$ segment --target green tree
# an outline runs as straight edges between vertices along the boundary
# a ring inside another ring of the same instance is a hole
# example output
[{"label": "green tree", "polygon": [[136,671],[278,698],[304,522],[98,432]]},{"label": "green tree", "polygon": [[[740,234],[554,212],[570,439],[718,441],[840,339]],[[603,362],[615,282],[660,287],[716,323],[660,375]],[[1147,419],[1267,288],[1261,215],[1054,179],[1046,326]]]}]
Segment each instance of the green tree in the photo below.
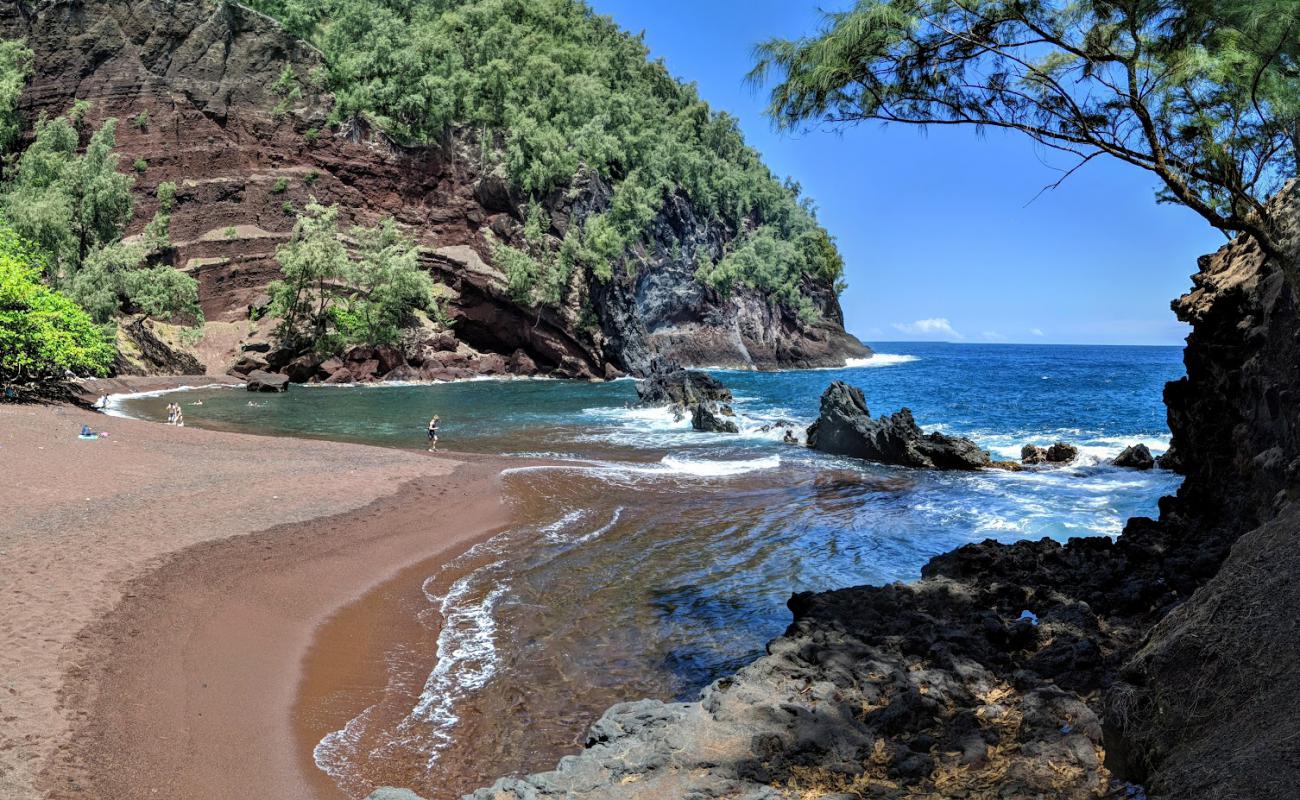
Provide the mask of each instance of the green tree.
[{"label": "green tree", "polygon": [[385,219],[375,228],[357,226],[348,231],[348,238],[355,243],[355,258],[351,258],[338,229],[338,207],[326,207],[313,200],[299,216],[291,240],[276,250],[284,278],[271,285],[271,313],[282,318],[277,332],[282,342],[290,348],[334,352],[346,344],[373,344],[393,342],[416,310],[435,311],[432,279],[420,268],[417,244],[401,233],[393,219]]},{"label": "green tree", "polygon": [[83,375],[103,376],[107,373],[115,355],[114,346],[102,328],[94,324],[88,314],[70,299],[40,283],[42,270],[36,250],[22,241],[10,228],[0,226],[0,383],[28,383],[61,379],[67,371]]},{"label": "green tree", "polygon": [[419,265],[418,249],[414,241],[402,234],[392,219],[385,219],[375,228],[356,227],[349,232],[356,245],[356,258],[347,269],[350,292],[345,302],[355,322],[347,334],[349,341],[363,343],[388,343],[396,340],[402,328],[415,310],[430,310],[434,303],[432,279]]},{"label": "green tree", "polygon": [[296,349],[322,346],[330,332],[331,319],[328,313],[334,297],[333,287],[343,280],[349,271],[348,253],[339,236],[337,206],[324,207],[313,199],[298,217],[290,240],[276,249],[276,256],[284,277],[269,286],[272,301],[269,312],[281,319],[278,329],[279,338],[286,346]]},{"label": "green tree", "polygon": [[935,125],[968,125],[1015,130],[1074,159],[1065,176],[1097,156],[1110,156],[1155,173],[1162,183],[1160,199],[1184,204],[1226,234],[1248,233],[1273,255],[1281,254],[1280,229],[1265,202],[1296,175],[1300,0],[1186,0],[1179,2],[1084,0],[1063,4],[1048,0],[860,0],[850,11],[827,14],[823,28],[814,36],[796,40],[773,40],[758,46],[754,82],[774,81],[769,111],[780,127],[793,128],[822,123],[834,126],[869,120]]},{"label": "green tree", "polygon": [[0,40],[0,156],[7,154],[14,144],[21,130],[21,120],[17,110],[21,94],[32,71],[32,51],[20,40]]},{"label": "green tree", "polygon": [[168,181],[157,186],[159,210],[136,242],[123,243],[123,235],[133,216],[132,177],[118,171],[120,157],[114,152],[116,120],[109,120],[89,137],[84,153],[79,150],[80,134],[69,117],[38,121],[33,142],[16,161],[0,196],[0,207],[16,232],[46,254],[46,276],[53,285],[65,291],[88,310],[96,321],[105,322],[120,311],[138,311],[161,318],[183,314],[201,322],[197,284],[191,277],[156,262],[170,245],[168,231],[176,187]]}]

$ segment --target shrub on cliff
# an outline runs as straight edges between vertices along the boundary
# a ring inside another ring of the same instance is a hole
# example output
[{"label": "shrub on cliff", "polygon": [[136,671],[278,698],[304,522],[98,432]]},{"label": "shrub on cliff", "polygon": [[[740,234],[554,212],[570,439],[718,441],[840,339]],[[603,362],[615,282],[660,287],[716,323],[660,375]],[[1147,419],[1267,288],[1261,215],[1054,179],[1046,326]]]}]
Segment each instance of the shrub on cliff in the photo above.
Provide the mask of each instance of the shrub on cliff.
[{"label": "shrub on cliff", "polygon": [[88,314],[72,300],[42,284],[40,259],[35,249],[21,241],[11,229],[0,227],[0,383],[21,385],[62,378],[67,371],[83,375],[105,376],[115,356],[114,346],[104,330],[93,322]]},{"label": "shrub on cliff", "polygon": [[7,179],[0,192],[0,207],[16,232],[45,254],[45,275],[49,282],[85,307],[96,321],[105,322],[120,311],[140,311],[161,319],[183,314],[199,322],[203,318],[197,304],[197,282],[157,260],[170,245],[168,231],[176,185],[167,182],[158,186],[159,210],[138,241],[123,243],[123,235],[133,215],[132,189],[134,178],[119,171],[119,157],[115,151],[116,120],[110,119],[90,135],[83,152],[78,122],[71,116],[38,120],[33,141],[6,173]]},{"label": "shrub on cliff", "polygon": [[297,220],[291,239],[276,250],[284,278],[271,284],[271,313],[282,318],[277,332],[283,344],[295,350],[312,349],[321,353],[335,353],[347,344],[378,344],[394,342],[417,309],[436,312],[432,281],[420,266],[416,244],[401,233],[390,218],[374,228],[353,227],[348,236],[355,244],[355,258],[351,257],[339,233],[337,206],[326,207],[312,200]]},{"label": "shrub on cliff", "polygon": [[842,264],[832,242],[794,186],[777,181],[754,150],[746,145],[734,117],[712,111],[691,86],[675,80],[662,63],[649,61],[645,44],[578,0],[429,0],[420,3],[385,0],[251,0],[251,5],[274,16],[326,53],[337,122],[362,116],[402,141],[435,142],[456,126],[479,131],[484,171],[501,166],[524,199],[541,199],[590,170],[615,188],[608,208],[568,227],[560,245],[549,243],[551,258],[531,243],[507,255],[509,268],[546,288],[522,293],[535,302],[560,303],[571,266],[578,262],[605,281],[628,256],[672,196],[686,196],[701,219],[716,222],[734,234],[731,249],[742,251],[756,228],[790,245],[771,252],[782,261],[751,275],[749,259],[734,260],[725,270],[742,278],[731,284],[751,286],[785,302],[802,294],[805,278],[831,285],[842,275]]}]

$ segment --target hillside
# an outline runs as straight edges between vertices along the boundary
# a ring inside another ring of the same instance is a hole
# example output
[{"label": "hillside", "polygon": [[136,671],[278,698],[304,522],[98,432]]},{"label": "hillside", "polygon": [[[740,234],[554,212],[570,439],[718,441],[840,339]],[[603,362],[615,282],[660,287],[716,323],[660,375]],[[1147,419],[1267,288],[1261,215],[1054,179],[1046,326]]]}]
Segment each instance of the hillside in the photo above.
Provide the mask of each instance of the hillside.
[{"label": "hillside", "polygon": [[[763,368],[837,365],[870,352],[844,331],[836,293],[843,267],[831,241],[794,188],[776,182],[727,117],[714,114],[660,65],[648,62],[643,45],[578,3],[556,0],[542,13],[518,2],[259,4],[289,22],[293,34],[267,15],[235,3],[199,0],[160,4],[136,0],[94,0],[84,3],[18,3],[0,10],[0,35],[27,40],[36,65],[19,109],[27,120],[64,113],[76,99],[90,102],[87,124],[118,118],[117,145],[123,164],[136,164],[134,231],[141,231],[157,208],[157,184],[176,181],[169,261],[199,282],[199,300],[206,318],[245,335],[266,335],[247,322],[279,270],[274,256],[310,198],[339,206],[340,223],[372,225],[391,215],[421,246],[421,263],[434,275],[456,342],[429,325],[403,343],[407,360],[402,377],[452,377],[503,370],[588,378],[643,371],[656,356],[691,364]],[[586,87],[586,106],[561,109],[553,105]],[[523,66],[502,59],[509,48],[534,49]],[[494,85],[505,94],[497,104],[487,102]],[[236,355],[210,348],[218,361]]]}]

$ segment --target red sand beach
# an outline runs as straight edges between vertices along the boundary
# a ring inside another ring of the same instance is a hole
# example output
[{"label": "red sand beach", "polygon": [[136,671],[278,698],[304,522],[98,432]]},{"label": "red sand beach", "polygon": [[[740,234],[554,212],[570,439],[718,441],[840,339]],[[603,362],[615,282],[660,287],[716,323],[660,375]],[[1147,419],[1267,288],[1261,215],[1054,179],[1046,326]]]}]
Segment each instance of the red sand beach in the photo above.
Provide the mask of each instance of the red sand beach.
[{"label": "red sand beach", "polygon": [[[413,576],[500,528],[509,520],[498,481],[504,460],[208,431],[113,418],[65,406],[0,406],[0,461],[6,474],[0,491],[0,589],[0,796],[7,798],[63,797],[130,798],[341,797],[311,763],[311,747],[321,734],[346,721],[359,697],[383,684],[381,655],[392,640],[415,633],[377,623],[377,604],[419,587]],[[96,442],[76,438],[82,424],[110,433]]]}]

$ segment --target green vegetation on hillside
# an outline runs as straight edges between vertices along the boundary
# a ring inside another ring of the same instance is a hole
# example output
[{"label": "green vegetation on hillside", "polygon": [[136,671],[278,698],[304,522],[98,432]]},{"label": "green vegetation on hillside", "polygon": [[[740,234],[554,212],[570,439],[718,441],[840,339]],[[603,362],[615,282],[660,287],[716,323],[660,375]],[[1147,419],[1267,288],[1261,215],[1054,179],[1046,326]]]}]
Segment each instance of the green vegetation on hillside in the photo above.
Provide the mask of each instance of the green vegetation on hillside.
[{"label": "green vegetation on hillside", "polygon": [[[533,201],[572,184],[584,171],[593,171],[615,187],[611,208],[569,229],[561,244],[531,240],[521,249],[498,246],[498,258],[515,277],[521,299],[557,303],[576,263],[607,280],[673,193],[685,193],[700,216],[721,222],[738,235],[719,264],[700,264],[699,278],[721,290],[749,285],[806,311],[811,309],[801,290],[807,277],[828,285],[841,278],[843,265],[832,242],[794,186],[779,183],[744,140],[733,117],[712,112],[692,87],[672,78],[662,63],[648,61],[646,45],[577,0],[252,0],[251,5],[282,20],[288,28],[322,48],[329,66],[328,85],[336,96],[335,123],[362,116],[402,142],[433,142],[455,128],[475,129],[482,135],[484,168],[502,168],[521,196]],[[277,83],[277,93],[288,100],[302,77],[286,72]]]},{"label": "green vegetation on hillside", "polygon": [[37,121],[33,141],[6,171],[6,180],[0,188],[0,213],[21,237],[44,253],[45,279],[85,307],[97,322],[106,322],[118,312],[140,312],[163,319],[183,314],[201,322],[195,279],[157,261],[157,257],[170,246],[168,230],[175,189],[174,184],[164,183],[157,188],[160,209],[140,237],[128,243],[122,237],[133,216],[133,177],[119,170],[119,157],[114,151],[117,120],[109,120],[90,135],[82,151],[82,125],[73,115]]},{"label": "green vegetation on hillside", "polygon": [[115,355],[115,348],[102,327],[95,324],[75,302],[41,283],[42,268],[40,252],[35,248],[23,242],[13,230],[0,225],[0,384],[21,384],[62,378],[67,370],[82,375],[105,375]]},{"label": "green vegetation on hillside", "polygon": [[1013,0],[861,0],[849,11],[828,14],[819,33],[799,40],[773,40],[761,46],[753,80],[775,79],[770,111],[780,126],[839,125],[868,120],[934,125],[961,124],[1015,130],[1074,159],[1072,171],[1098,156],[1110,156],[1153,172],[1163,184],[1159,199],[1185,205],[1226,234],[1249,233],[1269,253],[1280,256],[1282,233],[1266,202],[1300,171],[1300,0],[1178,0],[1174,2]]},{"label": "green vegetation on hillside", "polygon": [[334,354],[351,344],[378,344],[394,342],[416,311],[436,312],[432,280],[419,265],[417,245],[401,233],[390,218],[374,228],[354,227],[349,232],[356,256],[351,258],[338,230],[338,210],[312,201],[298,217],[291,240],[276,250],[284,279],[271,284],[271,313],[281,318],[278,333],[282,343],[297,349],[311,349],[320,354]]}]

